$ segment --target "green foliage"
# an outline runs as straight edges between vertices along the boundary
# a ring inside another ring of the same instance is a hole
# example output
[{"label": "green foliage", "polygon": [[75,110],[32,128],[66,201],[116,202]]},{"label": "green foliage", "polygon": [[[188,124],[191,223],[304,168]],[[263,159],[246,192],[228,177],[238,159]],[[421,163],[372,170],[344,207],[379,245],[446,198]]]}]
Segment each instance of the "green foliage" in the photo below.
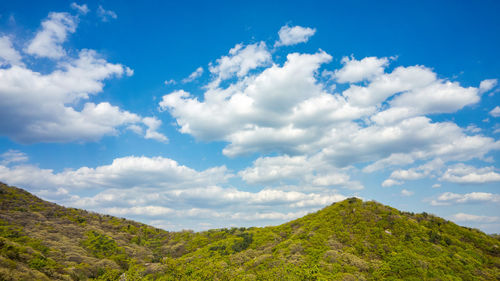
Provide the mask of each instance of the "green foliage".
[{"label": "green foliage", "polygon": [[60,206],[41,200],[20,189],[0,184],[0,277],[6,280],[98,280],[102,281],[131,280],[494,280],[500,280],[500,235],[487,235],[477,230],[462,227],[427,213],[418,214],[403,212],[375,202],[364,202],[354,197],[331,205],[315,213],[279,226],[260,228],[227,228],[196,232],[191,231],[169,232],[128,220]]},{"label": "green foliage", "polygon": [[123,249],[119,248],[116,243],[112,238],[93,230],[86,233],[87,238],[81,242],[82,246],[91,252],[95,257],[100,258],[108,258],[113,256],[113,255],[122,253]]},{"label": "green foliage", "polygon": [[232,246],[233,251],[236,252],[240,252],[248,248],[252,242],[253,240],[253,234],[245,232],[237,235],[237,236],[243,239],[240,239],[236,240]]}]

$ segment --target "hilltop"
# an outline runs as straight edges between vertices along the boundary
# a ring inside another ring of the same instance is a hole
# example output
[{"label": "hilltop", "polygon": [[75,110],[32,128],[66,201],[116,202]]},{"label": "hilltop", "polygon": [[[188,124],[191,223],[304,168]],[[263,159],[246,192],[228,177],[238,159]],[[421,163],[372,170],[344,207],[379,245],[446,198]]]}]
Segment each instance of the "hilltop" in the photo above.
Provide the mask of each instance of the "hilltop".
[{"label": "hilltop", "polygon": [[500,240],[477,230],[459,226],[446,220],[426,213],[418,214],[403,212],[373,201],[367,202],[354,198],[335,203],[319,211],[279,226],[265,227],[218,229],[195,233],[191,231],[169,232],[129,220],[61,206],[42,200],[23,190],[0,183],[0,280],[382,280],[500,280]]}]

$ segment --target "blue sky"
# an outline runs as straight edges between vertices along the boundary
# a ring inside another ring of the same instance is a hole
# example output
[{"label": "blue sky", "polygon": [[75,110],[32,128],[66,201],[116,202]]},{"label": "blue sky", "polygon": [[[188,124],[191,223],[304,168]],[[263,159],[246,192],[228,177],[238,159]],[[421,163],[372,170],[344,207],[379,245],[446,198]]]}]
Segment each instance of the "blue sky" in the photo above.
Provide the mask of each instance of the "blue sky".
[{"label": "blue sky", "polygon": [[61,204],[129,218],[170,230],[275,225],[303,215],[350,196],[377,201],[407,211],[425,211],[489,233],[500,233],[499,104],[500,50],[500,5],[494,1],[413,1],[263,2],[232,3],[228,1],[163,3],[150,1],[67,1],[12,1],[0,4],[0,181],[27,189],[43,198]]}]

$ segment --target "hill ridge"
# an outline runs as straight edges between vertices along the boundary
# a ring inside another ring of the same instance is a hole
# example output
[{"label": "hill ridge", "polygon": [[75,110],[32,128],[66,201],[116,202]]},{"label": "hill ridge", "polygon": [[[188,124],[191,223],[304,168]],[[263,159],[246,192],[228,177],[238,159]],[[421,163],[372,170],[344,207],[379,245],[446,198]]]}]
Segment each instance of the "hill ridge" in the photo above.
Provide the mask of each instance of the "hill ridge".
[{"label": "hill ridge", "polygon": [[189,231],[171,232],[129,220],[61,206],[43,200],[22,189],[0,183],[0,280],[123,280],[224,280],[379,280],[383,279],[402,280],[500,280],[500,241],[477,230],[459,226],[454,223],[426,213],[418,214],[403,212],[377,202],[351,198],[332,204],[316,212],[277,226],[221,229],[198,232]]}]

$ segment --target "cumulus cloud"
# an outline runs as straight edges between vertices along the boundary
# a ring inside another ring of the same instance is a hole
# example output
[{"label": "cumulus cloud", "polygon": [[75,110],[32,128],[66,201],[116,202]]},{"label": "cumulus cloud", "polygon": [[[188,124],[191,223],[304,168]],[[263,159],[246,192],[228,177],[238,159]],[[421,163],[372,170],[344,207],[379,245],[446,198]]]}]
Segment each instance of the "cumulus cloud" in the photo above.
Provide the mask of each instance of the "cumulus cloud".
[{"label": "cumulus cloud", "polygon": [[110,10],[106,10],[100,5],[99,5],[97,10],[97,14],[101,19],[101,21],[106,22],[107,22],[111,19],[117,19],[117,15],[114,11]]},{"label": "cumulus cloud", "polygon": [[11,65],[23,65],[21,56],[17,50],[15,50],[9,37],[7,36],[1,36],[0,39],[0,67]]},{"label": "cumulus cloud", "polygon": [[[179,131],[204,141],[222,141],[227,143],[222,152],[227,156],[258,155],[252,165],[238,172],[238,176],[248,185],[295,190],[319,190],[333,188],[362,189],[363,185],[350,178],[359,169],[366,173],[389,169],[390,176],[380,184],[384,187],[402,185],[406,182],[428,178],[444,181],[473,180],[452,178],[448,164],[473,160],[491,161],[488,153],[500,149],[500,141],[481,133],[476,126],[461,127],[453,122],[433,117],[440,114],[452,114],[466,107],[478,104],[484,92],[494,87],[495,80],[483,80],[477,87],[464,87],[457,82],[442,78],[430,68],[422,65],[388,67],[390,61],[395,62],[392,58],[343,58],[340,69],[326,69],[333,57],[321,50],[313,54],[289,53],[283,63],[275,63],[271,56],[250,71],[242,71],[244,59],[235,59],[246,47],[242,44],[236,46],[227,57],[218,60],[219,69],[211,65],[212,81],[207,84],[202,95],[193,95],[183,88],[163,96],[158,107],[175,118]],[[474,171],[492,182],[496,171]],[[400,196],[411,196],[413,191],[403,189]],[[337,83],[347,84],[336,87]],[[468,177],[478,177],[469,173]]]},{"label": "cumulus cloud", "polygon": [[44,57],[54,60],[56,67],[41,73],[22,64],[22,57],[13,47],[8,36],[0,37],[0,64],[9,66],[0,69],[0,135],[5,135],[15,141],[23,143],[50,142],[95,141],[107,135],[117,135],[121,127],[133,126],[137,132],[137,126],[147,126],[146,137],[162,141],[167,139],[156,131],[162,122],[154,122],[106,102],[94,103],[87,100],[103,91],[105,80],[125,75],[132,76],[133,70],[126,66],[108,62],[95,51],[86,49],[78,51],[77,57],[68,56],[61,45],[67,38],[67,34],[74,32],[77,26],[76,18],[66,13],[50,13],[47,19],[42,22],[42,28],[29,43],[26,52],[37,57]]},{"label": "cumulus cloud", "polygon": [[183,83],[188,83],[193,81],[200,77],[203,73],[204,71],[203,67],[198,67],[195,71],[191,73],[188,77],[183,79],[182,82]]},{"label": "cumulus cloud", "polygon": [[401,185],[406,181],[413,180],[417,180],[429,177],[430,176],[436,176],[436,174],[440,174],[440,172],[444,164],[444,162],[439,158],[435,158],[435,159],[426,163],[422,165],[411,168],[406,170],[402,169],[398,169],[393,171],[390,176],[382,185],[383,186]]},{"label": "cumulus cloud", "polygon": [[210,64],[209,70],[215,77],[214,81],[208,86],[212,87],[216,87],[224,80],[234,77],[235,75],[240,78],[248,74],[248,72],[256,68],[269,64],[271,60],[271,56],[264,42],[260,42],[258,43],[252,44],[245,46],[242,44],[238,44],[229,51],[229,55],[217,59],[215,64]]},{"label": "cumulus cloud", "polygon": [[321,159],[317,157],[308,158],[304,156],[294,156],[282,155],[284,156],[264,157],[260,157],[254,161],[252,166],[241,171],[237,174],[246,182],[252,184],[269,184],[267,185],[289,183],[298,184],[302,186],[331,187],[340,187],[354,190],[363,189],[363,185],[359,182],[351,180],[349,175],[344,170],[338,169],[321,161]]},{"label": "cumulus cloud", "polygon": [[[322,51],[312,54],[289,53],[283,65],[274,64],[254,74],[245,72],[241,78],[224,88],[207,88],[201,100],[182,89],[165,95],[159,105],[161,110],[169,112],[176,120],[180,132],[190,134],[201,140],[222,140],[228,142],[222,153],[231,157],[259,152],[264,153],[276,152],[291,155],[320,155],[334,165],[342,167],[362,162],[370,164],[364,172],[372,172],[391,165],[395,166],[438,157],[445,161],[465,161],[475,158],[483,158],[485,154],[500,147],[500,143],[492,138],[474,134],[459,127],[451,122],[433,122],[425,115],[454,112],[479,101],[479,89],[472,87],[464,88],[457,83],[438,78],[432,70],[423,66],[396,67],[390,74],[384,72],[388,59],[369,58],[358,61],[353,59],[345,62],[343,74],[347,82],[362,79],[370,79],[366,86],[351,84],[341,93],[329,92],[331,88],[322,83],[317,76],[322,65],[330,61],[332,56]],[[240,68],[235,67],[230,73],[236,73]]]},{"label": "cumulus cloud", "polygon": [[463,194],[459,194],[450,192],[446,192],[436,197],[438,198],[431,200],[431,204],[435,206],[446,205],[458,204],[477,203],[500,203],[500,195],[484,192],[475,192]]},{"label": "cumulus cloud", "polygon": [[304,43],[308,41],[310,37],[314,35],[317,29],[306,27],[296,26],[292,27],[285,25],[279,30],[278,34],[280,39],[276,41],[275,46],[285,46],[294,45],[300,43]]},{"label": "cumulus cloud", "polygon": [[500,182],[500,174],[496,172],[494,167],[488,167],[478,168],[460,163],[448,168],[445,172],[441,177],[440,180],[445,181],[463,184],[481,184],[495,182]]},{"label": "cumulus cloud", "polygon": [[156,220],[167,215],[171,221],[185,222],[187,220],[209,222],[221,227],[230,224],[242,225],[242,221],[246,221],[254,225],[258,223],[271,223],[281,222],[297,218],[326,205],[346,199],[343,195],[333,192],[326,192],[308,193],[293,191],[286,191],[275,189],[266,189],[256,192],[243,191],[233,188],[225,188],[218,186],[206,186],[197,188],[175,189],[155,189],[133,188],[124,190],[108,189],[93,196],[68,199],[67,203],[73,206],[89,208],[118,216],[140,217],[144,220]]},{"label": "cumulus cloud", "polygon": [[343,57],[341,61],[344,66],[340,69],[335,71],[334,76],[339,83],[353,83],[371,79],[379,76],[384,73],[384,69],[388,64],[389,60],[385,58],[367,57],[361,60],[357,60],[353,58]]},{"label": "cumulus cloud", "polygon": [[[329,98],[321,95],[321,88],[314,83],[314,73],[320,64],[330,60],[330,56],[323,52],[311,55],[305,54],[289,54],[286,63],[282,66],[274,65],[261,73],[238,82],[225,89],[209,89],[205,94],[202,102],[185,91],[180,90],[164,96],[159,105],[162,110],[168,110],[177,120],[181,132],[191,134],[203,140],[228,140],[231,144],[223,152],[227,155],[234,156],[258,150],[262,147],[266,147],[270,150],[280,147],[286,148],[295,146],[282,143],[287,139],[291,142],[302,142],[315,136],[306,134],[308,124],[304,124],[300,127],[296,127],[287,120],[293,112],[293,107],[308,97]],[[309,105],[304,104],[302,109],[296,112],[295,120],[301,121],[309,109]],[[306,116],[311,119],[317,116]]]},{"label": "cumulus cloud", "polygon": [[123,189],[135,187],[180,188],[212,185],[226,181],[229,176],[225,166],[214,167],[200,172],[178,163],[171,159],[160,157],[142,157],[131,156],[114,159],[112,163],[94,168],[84,167],[74,170],[67,170],[57,173],[50,169],[42,169],[32,165],[17,165],[12,167],[0,166],[0,180],[12,184],[35,189],[56,188],[61,187],[71,189],[83,189],[112,188]]},{"label": "cumulus cloud", "polygon": [[142,121],[148,128],[147,127],[146,133],[144,137],[147,139],[154,139],[161,142],[167,142],[168,138],[164,135],[156,131],[161,126],[162,122],[156,118],[154,117],[144,117]]},{"label": "cumulus cloud", "polygon": [[[122,65],[109,63],[99,57],[93,50],[82,50],[77,59],[60,64],[60,68],[49,74],[42,74],[26,68],[17,66],[5,69],[0,69],[0,97],[3,101],[0,105],[1,118],[0,125],[0,133],[8,136],[17,141],[25,143],[40,142],[56,142],[82,140],[90,141],[98,139],[104,135],[113,135],[117,133],[116,126],[139,122],[141,118],[135,114],[120,109],[105,102],[97,104],[89,102],[85,103],[81,111],[75,110],[71,105],[87,99],[91,96],[103,90],[103,80],[122,75],[125,69]],[[14,124],[7,120],[17,120]]]},{"label": "cumulus cloud", "polygon": [[25,49],[26,53],[39,57],[45,57],[55,59],[63,57],[66,53],[61,44],[66,41],[68,33],[75,33],[77,25],[77,19],[69,14],[67,13],[59,13],[51,12],[47,19],[42,22],[42,29],[38,31],[34,38]]}]

